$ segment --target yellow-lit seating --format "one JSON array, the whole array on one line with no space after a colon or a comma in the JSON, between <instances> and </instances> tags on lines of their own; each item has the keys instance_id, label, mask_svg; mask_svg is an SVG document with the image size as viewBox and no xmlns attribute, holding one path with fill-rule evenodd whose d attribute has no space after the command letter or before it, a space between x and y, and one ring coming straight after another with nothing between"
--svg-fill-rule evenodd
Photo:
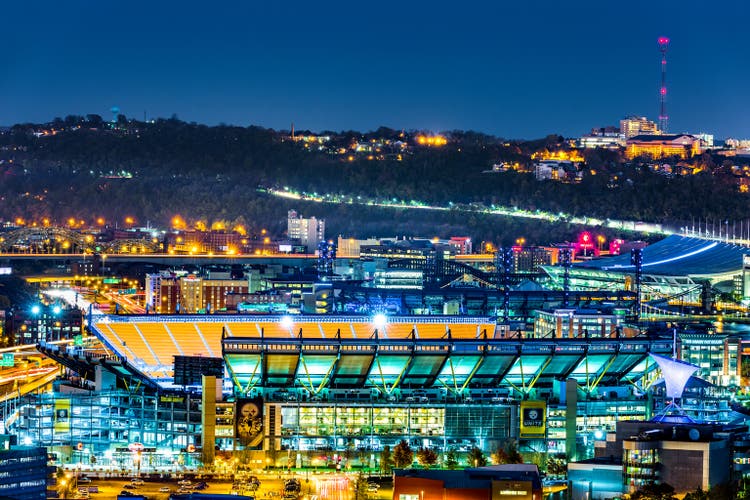
<instances>
[{"instance_id":1,"label":"yellow-lit seating","mask_svg":"<svg viewBox=\"0 0 750 500\"><path fill-rule=\"evenodd\" d=\"M452 338L469 338L473 339L477 337L477 324L469 324L453 323L448 325L448 327L450 330Z\"/></svg>"},{"instance_id":2,"label":"yellow-lit seating","mask_svg":"<svg viewBox=\"0 0 750 500\"><path fill-rule=\"evenodd\" d=\"M230 322L226 325L228 329L228 334L235 337L260 337L260 331L257 326L256 322Z\"/></svg>"},{"instance_id":3,"label":"yellow-lit seating","mask_svg":"<svg viewBox=\"0 0 750 500\"><path fill-rule=\"evenodd\" d=\"M395 339L405 339L410 337L415 327L413 323L388 323L384 329L384 332L378 331L379 335L384 338Z\"/></svg>"},{"instance_id":4,"label":"yellow-lit seating","mask_svg":"<svg viewBox=\"0 0 750 500\"><path fill-rule=\"evenodd\" d=\"M169 323L168 327L177 342L180 346L184 356L213 356L209 351L206 343L199 334L194 323L181 323L176 322Z\"/></svg>"},{"instance_id":5,"label":"yellow-lit seating","mask_svg":"<svg viewBox=\"0 0 750 500\"><path fill-rule=\"evenodd\" d=\"M171 367L174 361L174 355L180 354L180 351L165 328L164 323L137 323L136 325L153 352L156 356L159 363Z\"/></svg>"},{"instance_id":6,"label":"yellow-lit seating","mask_svg":"<svg viewBox=\"0 0 750 500\"><path fill-rule=\"evenodd\" d=\"M366 322L360 323L353 322L351 324L353 328L355 338L367 339L372 337L376 327L370 322ZM342 337L344 336L342 329Z\"/></svg>"},{"instance_id":7,"label":"yellow-lit seating","mask_svg":"<svg viewBox=\"0 0 750 500\"><path fill-rule=\"evenodd\" d=\"M486 332L487 338L494 338L496 326L496 324L492 323L488 324L480 324L479 327L479 333L480 337L483 336L483 332L487 331Z\"/></svg>"},{"instance_id":8,"label":"yellow-lit seating","mask_svg":"<svg viewBox=\"0 0 750 500\"><path fill-rule=\"evenodd\" d=\"M422 339L431 338L441 338L445 337L446 333L446 325L443 323L417 323L416 325L417 337Z\"/></svg>"},{"instance_id":9,"label":"yellow-lit seating","mask_svg":"<svg viewBox=\"0 0 750 500\"><path fill-rule=\"evenodd\" d=\"M324 338L336 338L338 333L340 332L340 338L351 338L353 334L350 323L336 322L321 322L320 327L323 332Z\"/></svg>"},{"instance_id":10,"label":"yellow-lit seating","mask_svg":"<svg viewBox=\"0 0 750 500\"><path fill-rule=\"evenodd\" d=\"M221 357L222 353L221 341L222 337L222 329L224 325L220 323L211 323L208 322L204 323L196 323L195 325L202 335L209 347L211 357Z\"/></svg>"},{"instance_id":11,"label":"yellow-lit seating","mask_svg":"<svg viewBox=\"0 0 750 500\"><path fill-rule=\"evenodd\" d=\"M285 338L296 337L299 330L299 325L292 324L290 328L283 325L279 322L259 322L258 325L262 330L265 337L278 338Z\"/></svg>"},{"instance_id":12,"label":"yellow-lit seating","mask_svg":"<svg viewBox=\"0 0 750 500\"><path fill-rule=\"evenodd\" d=\"M138 332L133 324L127 323L112 323L109 325L137 359L131 361L138 365L149 365L154 366L160 364L154 356L149 349L141 336Z\"/></svg>"}]
</instances>

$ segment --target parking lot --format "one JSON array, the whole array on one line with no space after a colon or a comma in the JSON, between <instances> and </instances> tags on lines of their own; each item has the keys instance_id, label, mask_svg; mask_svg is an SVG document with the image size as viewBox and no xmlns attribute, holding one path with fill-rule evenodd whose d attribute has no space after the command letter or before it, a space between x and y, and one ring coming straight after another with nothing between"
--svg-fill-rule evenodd
<instances>
[{"instance_id":1,"label":"parking lot","mask_svg":"<svg viewBox=\"0 0 750 500\"><path fill-rule=\"evenodd\" d=\"M92 478L91 483L80 483L79 487L93 487L99 490L95 493L90 493L89 498L94 499L113 499L123 491L147 496L150 500L167 500L171 493L176 493L180 487L178 480L146 481L134 485L128 478L112 479L100 479ZM296 475L301 485L300 500L322 500L326 499L347 500L354 498L354 485L357 476L353 474L332 473L322 474L300 474ZM284 480L294 476L287 474L259 474L260 486L255 493L256 499L264 499L283 498ZM205 480L209 487L199 492L229 494L232 490L232 482L225 480ZM390 499L392 495L391 485L387 483L378 488L368 488L367 497L374 500L383 500ZM168 492L159 490L163 488L169 488ZM193 484L201 480L192 480Z\"/></svg>"}]
</instances>

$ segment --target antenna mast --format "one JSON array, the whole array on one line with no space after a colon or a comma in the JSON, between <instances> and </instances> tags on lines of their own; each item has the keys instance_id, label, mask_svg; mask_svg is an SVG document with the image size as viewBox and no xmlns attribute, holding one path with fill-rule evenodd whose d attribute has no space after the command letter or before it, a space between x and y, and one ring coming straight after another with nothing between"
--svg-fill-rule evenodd
<instances>
[{"instance_id":1,"label":"antenna mast","mask_svg":"<svg viewBox=\"0 0 750 500\"><path fill-rule=\"evenodd\" d=\"M669 42L669 38L665 37L659 37L658 40L659 50L662 56L661 63L661 76L660 99L659 128L662 133L666 133L668 129L668 117L666 109L666 99L667 95L666 78L667 59L666 58Z\"/></svg>"}]
</instances>

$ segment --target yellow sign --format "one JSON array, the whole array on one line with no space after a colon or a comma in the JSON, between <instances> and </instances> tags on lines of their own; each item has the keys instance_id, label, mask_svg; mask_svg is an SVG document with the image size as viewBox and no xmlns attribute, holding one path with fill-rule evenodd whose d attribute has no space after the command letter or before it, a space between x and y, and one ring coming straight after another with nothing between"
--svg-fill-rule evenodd
<instances>
[{"instance_id":1,"label":"yellow sign","mask_svg":"<svg viewBox=\"0 0 750 500\"><path fill-rule=\"evenodd\" d=\"M56 399L54 407L55 412L54 415L54 428L55 432L66 433L70 431L70 399Z\"/></svg>"},{"instance_id":2,"label":"yellow sign","mask_svg":"<svg viewBox=\"0 0 750 500\"><path fill-rule=\"evenodd\" d=\"M541 438L545 436L546 420L546 401L531 401L522 401L520 405L520 431L519 436L522 438Z\"/></svg>"}]
</instances>

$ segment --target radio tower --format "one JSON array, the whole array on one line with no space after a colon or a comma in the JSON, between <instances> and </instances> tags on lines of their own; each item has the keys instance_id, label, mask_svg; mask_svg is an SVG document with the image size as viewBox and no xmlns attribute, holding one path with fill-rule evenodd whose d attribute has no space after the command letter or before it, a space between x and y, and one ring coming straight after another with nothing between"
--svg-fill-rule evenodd
<instances>
[{"instance_id":1,"label":"radio tower","mask_svg":"<svg viewBox=\"0 0 750 500\"><path fill-rule=\"evenodd\" d=\"M666 133L668 126L668 117L666 109L666 98L667 94L666 79L666 75L667 61L666 56L670 39L666 37L659 37L658 40L659 50L662 56L661 63L661 76L660 99L659 130L660 129L662 133Z\"/></svg>"}]
</instances>

